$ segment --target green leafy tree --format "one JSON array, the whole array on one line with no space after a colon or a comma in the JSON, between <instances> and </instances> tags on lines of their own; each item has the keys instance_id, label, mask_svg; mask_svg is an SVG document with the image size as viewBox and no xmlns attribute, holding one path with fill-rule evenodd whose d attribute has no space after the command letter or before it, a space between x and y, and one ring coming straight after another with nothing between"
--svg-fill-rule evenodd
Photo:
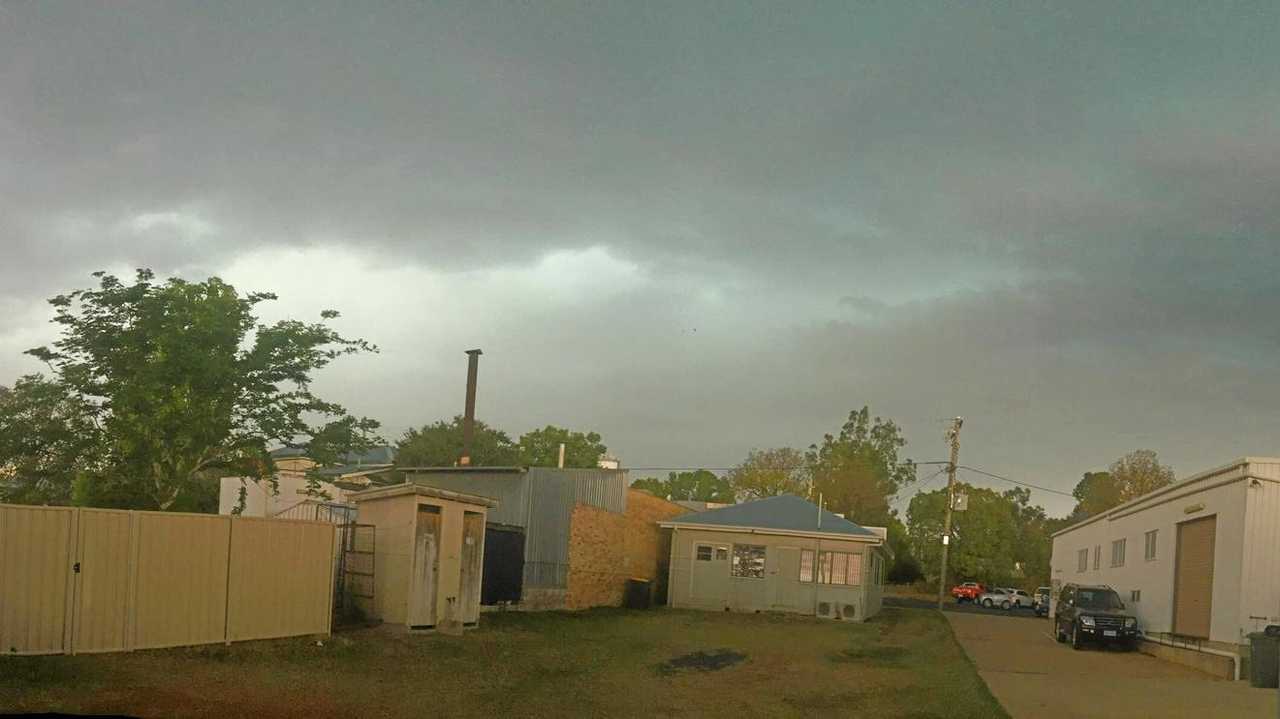
<instances>
[{"instance_id":1,"label":"green leafy tree","mask_svg":"<svg viewBox=\"0 0 1280 719\"><path fill-rule=\"evenodd\" d=\"M673 500L687 500L726 503L734 503L734 495L732 487L727 479L719 477L708 470L701 469L693 472L671 472L666 480L655 478L644 478L634 481L631 486L636 489L644 490L656 496Z\"/></svg>"},{"instance_id":2,"label":"green leafy tree","mask_svg":"<svg viewBox=\"0 0 1280 719\"><path fill-rule=\"evenodd\" d=\"M1120 501L1124 502L1136 498L1173 483L1176 476L1172 467L1160 464L1156 452L1144 449L1140 449L1129 453L1119 459L1110 466L1110 473L1115 479L1120 491Z\"/></svg>"},{"instance_id":3,"label":"green leafy tree","mask_svg":"<svg viewBox=\"0 0 1280 719\"><path fill-rule=\"evenodd\" d=\"M808 494L808 476L804 453L792 448L785 447L765 450L752 449L745 461L730 470L727 477L738 497L745 499L756 499L786 494L804 496Z\"/></svg>"},{"instance_id":4,"label":"green leafy tree","mask_svg":"<svg viewBox=\"0 0 1280 719\"><path fill-rule=\"evenodd\" d=\"M73 431L85 431L97 460L84 465L73 478L73 495L82 501L110 506L168 509L203 501L209 476L239 476L251 481L275 481L268 446L325 437L311 454L321 465L335 461L341 452L365 449L376 441L376 421L350 416L342 406L321 399L310 390L311 376L340 356L377 350L363 340L345 338L325 324L285 320L270 325L258 324L254 308L277 297L270 293L241 293L217 277L196 283L174 278L158 283L150 270L139 270L130 285L107 273L94 273L99 285L50 299L61 333L54 345L27 351L51 366L56 384L89 419L74 419ZM339 314L326 309L320 319L333 320Z\"/></svg>"},{"instance_id":5,"label":"green leafy tree","mask_svg":"<svg viewBox=\"0 0 1280 719\"><path fill-rule=\"evenodd\" d=\"M916 466L909 461L901 462L898 453L907 444L895 422L870 415L869 408L864 406L861 410L851 412L838 435L826 434L820 444L811 445L805 457L813 484L814 497L821 492L826 508L838 513L849 514L859 523L880 526L887 524L890 513L889 502L898 491L916 479Z\"/></svg>"},{"instance_id":6,"label":"green leafy tree","mask_svg":"<svg viewBox=\"0 0 1280 719\"><path fill-rule=\"evenodd\" d=\"M578 468L593 468L598 466L598 460L608 451L597 432L577 432L547 424L545 428L529 431L519 438L520 463L525 466L554 467L558 466L560 444L565 443L565 467Z\"/></svg>"},{"instance_id":7,"label":"green leafy tree","mask_svg":"<svg viewBox=\"0 0 1280 719\"><path fill-rule=\"evenodd\" d=\"M1122 501L1121 487L1112 474L1108 472L1086 472L1072 491L1077 503L1071 515L1075 520L1081 520L1098 514L1119 505Z\"/></svg>"},{"instance_id":8,"label":"green leafy tree","mask_svg":"<svg viewBox=\"0 0 1280 719\"><path fill-rule=\"evenodd\" d=\"M1047 582L1049 575L1050 534L1062 526L1064 520L1048 519L1042 507L1030 504L1030 490L1017 488L1002 492L957 482L955 491L968 493L968 510L953 513L953 536L949 551L949 582L975 580L988 584L1037 586ZM941 539L944 527L947 490L943 489L915 495L908 508L907 517L911 542L927 577L936 582L940 569Z\"/></svg>"},{"instance_id":9,"label":"green leafy tree","mask_svg":"<svg viewBox=\"0 0 1280 719\"><path fill-rule=\"evenodd\" d=\"M915 556L906 525L896 515L890 517L886 526L887 532L886 543L893 554L893 560L886 573L886 582L897 584L908 584L923 578L923 570Z\"/></svg>"},{"instance_id":10,"label":"green leafy tree","mask_svg":"<svg viewBox=\"0 0 1280 719\"><path fill-rule=\"evenodd\" d=\"M12 389L0 388L0 500L11 503L64 505L72 503L77 474L99 470L100 458L91 408L59 383L37 375L28 375L17 380Z\"/></svg>"},{"instance_id":11,"label":"green leafy tree","mask_svg":"<svg viewBox=\"0 0 1280 719\"><path fill-rule=\"evenodd\" d=\"M449 422L441 421L407 430L397 443L397 465L404 467L453 467L461 457L463 446L463 430L464 418L458 414ZM470 456L472 466L517 466L520 462L519 449L506 433L476 419Z\"/></svg>"}]
</instances>

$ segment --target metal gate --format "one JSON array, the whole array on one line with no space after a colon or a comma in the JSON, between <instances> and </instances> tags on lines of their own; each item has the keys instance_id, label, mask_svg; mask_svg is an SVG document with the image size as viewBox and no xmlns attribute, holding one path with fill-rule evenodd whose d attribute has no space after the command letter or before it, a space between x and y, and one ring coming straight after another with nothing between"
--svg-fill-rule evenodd
<instances>
[{"instance_id":1,"label":"metal gate","mask_svg":"<svg viewBox=\"0 0 1280 719\"><path fill-rule=\"evenodd\" d=\"M335 554L335 576L333 605L336 620L342 621L356 618L358 611L357 604L362 600L372 600L374 596L375 557L376 539L375 525L350 523L337 526L338 550Z\"/></svg>"}]
</instances>

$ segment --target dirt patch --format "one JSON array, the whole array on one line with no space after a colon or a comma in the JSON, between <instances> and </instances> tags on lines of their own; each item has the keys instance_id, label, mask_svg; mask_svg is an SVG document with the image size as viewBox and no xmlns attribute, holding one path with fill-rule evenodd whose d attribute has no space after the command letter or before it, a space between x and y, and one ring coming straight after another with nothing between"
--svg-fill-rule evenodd
<instances>
[{"instance_id":1,"label":"dirt patch","mask_svg":"<svg viewBox=\"0 0 1280 719\"><path fill-rule=\"evenodd\" d=\"M709 652L699 651L672 658L658 666L658 672L663 675L670 675L685 671L700 671L704 672L717 671L739 663L746 659L746 655L741 653L726 649L720 649Z\"/></svg>"},{"instance_id":2,"label":"dirt patch","mask_svg":"<svg viewBox=\"0 0 1280 719\"><path fill-rule=\"evenodd\" d=\"M870 646L847 649L832 655L830 660L837 663L852 662L871 662L890 665L901 663L910 652L906 647L886 645Z\"/></svg>"}]
</instances>

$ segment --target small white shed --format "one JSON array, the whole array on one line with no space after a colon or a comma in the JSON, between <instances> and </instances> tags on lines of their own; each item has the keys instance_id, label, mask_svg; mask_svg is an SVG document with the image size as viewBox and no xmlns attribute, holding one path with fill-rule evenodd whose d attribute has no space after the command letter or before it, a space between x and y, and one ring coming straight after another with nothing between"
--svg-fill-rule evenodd
<instances>
[{"instance_id":1,"label":"small white shed","mask_svg":"<svg viewBox=\"0 0 1280 719\"><path fill-rule=\"evenodd\" d=\"M435 630L451 634L478 623L483 564L486 512L498 504L490 498L410 483L357 492L349 496L357 504L361 523L375 525L374 586L373 599L363 608L371 617L412 630Z\"/></svg>"}]
</instances>

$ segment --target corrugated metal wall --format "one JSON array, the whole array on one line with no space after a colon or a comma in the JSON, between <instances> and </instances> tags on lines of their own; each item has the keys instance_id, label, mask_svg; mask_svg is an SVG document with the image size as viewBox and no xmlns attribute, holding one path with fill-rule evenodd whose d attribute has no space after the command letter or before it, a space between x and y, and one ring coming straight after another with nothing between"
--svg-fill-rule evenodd
<instances>
[{"instance_id":1,"label":"corrugated metal wall","mask_svg":"<svg viewBox=\"0 0 1280 719\"><path fill-rule=\"evenodd\" d=\"M410 481L427 486L491 498L499 502L498 507L489 509L487 523L519 527L527 527L529 519L529 485L526 473L513 471L501 472L490 472L482 470L463 471L424 471L414 472L409 475Z\"/></svg>"},{"instance_id":2,"label":"corrugated metal wall","mask_svg":"<svg viewBox=\"0 0 1280 719\"><path fill-rule=\"evenodd\" d=\"M482 469L463 471L421 471L411 474L411 482L498 499L500 505L489 512L488 523L522 527L526 529L525 546L524 583L525 587L566 588L568 579L568 543L571 514L575 504L585 504L618 513L626 513L627 470L535 468L517 472L486 472Z\"/></svg>"},{"instance_id":3,"label":"corrugated metal wall","mask_svg":"<svg viewBox=\"0 0 1280 719\"><path fill-rule=\"evenodd\" d=\"M32 654L95 652L166 647L328 632L333 565L334 529L332 524L192 514L0 505L0 649L7 653Z\"/></svg>"}]
</instances>

